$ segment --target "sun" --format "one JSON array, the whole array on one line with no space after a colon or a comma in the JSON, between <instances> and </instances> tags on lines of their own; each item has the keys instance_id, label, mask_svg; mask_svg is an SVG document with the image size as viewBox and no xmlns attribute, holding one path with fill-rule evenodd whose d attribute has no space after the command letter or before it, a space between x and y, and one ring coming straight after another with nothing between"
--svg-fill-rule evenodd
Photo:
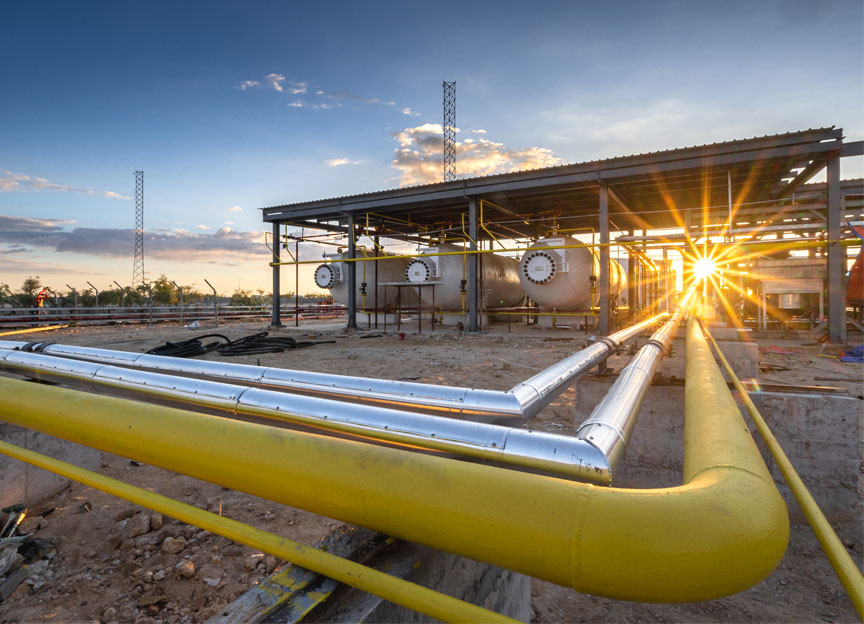
<instances>
[{"instance_id":1,"label":"sun","mask_svg":"<svg viewBox=\"0 0 864 624\"><path fill-rule=\"evenodd\" d=\"M693 264L694 277L698 280L706 279L714 275L717 271L717 265L709 258L700 258Z\"/></svg>"}]
</instances>

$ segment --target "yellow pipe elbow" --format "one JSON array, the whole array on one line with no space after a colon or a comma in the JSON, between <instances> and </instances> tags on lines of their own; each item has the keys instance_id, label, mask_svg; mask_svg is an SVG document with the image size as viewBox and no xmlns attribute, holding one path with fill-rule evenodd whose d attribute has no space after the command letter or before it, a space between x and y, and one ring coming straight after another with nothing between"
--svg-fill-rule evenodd
<instances>
[{"instance_id":1,"label":"yellow pipe elbow","mask_svg":"<svg viewBox=\"0 0 864 624\"><path fill-rule=\"evenodd\" d=\"M620 599L650 602L682 602L717 598L746 589L766 577L781 560L789 536L786 509L713 361L697 345L692 356L688 334L688 380L699 380L699 388L688 382L685 435L685 484L679 487L648 490L606 488L313 434L298 432L124 400L0 379L0 416L2 420L385 533L571 587L579 591Z\"/></svg>"}]
</instances>

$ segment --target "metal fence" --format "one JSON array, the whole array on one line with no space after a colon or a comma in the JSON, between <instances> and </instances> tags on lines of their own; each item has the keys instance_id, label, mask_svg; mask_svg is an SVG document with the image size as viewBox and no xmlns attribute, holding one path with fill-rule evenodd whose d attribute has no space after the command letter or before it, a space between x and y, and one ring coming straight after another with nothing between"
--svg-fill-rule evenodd
<instances>
[{"instance_id":1,"label":"metal fence","mask_svg":"<svg viewBox=\"0 0 864 624\"><path fill-rule=\"evenodd\" d=\"M140 306L60 307L26 308L0 307L0 327L21 327L73 323L77 325L97 325L104 324L177 322L184 324L193 322L238 320L269 319L272 311L270 306L264 305L241 306L193 304L188 306L166 305L153 306L145 305ZM300 318L319 318L323 316L340 316L346 312L343 306L325 305L306 305L299 308ZM295 309L294 305L286 305L281 307L281 316L286 319L294 319Z\"/></svg>"}]
</instances>

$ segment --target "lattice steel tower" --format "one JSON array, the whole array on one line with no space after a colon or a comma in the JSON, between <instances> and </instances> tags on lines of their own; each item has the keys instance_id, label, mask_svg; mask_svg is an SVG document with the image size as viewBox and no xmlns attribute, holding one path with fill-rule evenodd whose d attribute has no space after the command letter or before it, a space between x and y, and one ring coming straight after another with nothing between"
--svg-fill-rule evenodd
<instances>
[{"instance_id":1,"label":"lattice steel tower","mask_svg":"<svg viewBox=\"0 0 864 624\"><path fill-rule=\"evenodd\" d=\"M144 274L144 232L143 228L144 214L144 171L135 171L135 192L136 212L135 245L133 266L132 287L134 288L145 283Z\"/></svg>"},{"instance_id":2,"label":"lattice steel tower","mask_svg":"<svg viewBox=\"0 0 864 624\"><path fill-rule=\"evenodd\" d=\"M443 172L444 182L456 179L455 159L455 121L456 117L455 96L455 81L451 82L443 81Z\"/></svg>"}]
</instances>

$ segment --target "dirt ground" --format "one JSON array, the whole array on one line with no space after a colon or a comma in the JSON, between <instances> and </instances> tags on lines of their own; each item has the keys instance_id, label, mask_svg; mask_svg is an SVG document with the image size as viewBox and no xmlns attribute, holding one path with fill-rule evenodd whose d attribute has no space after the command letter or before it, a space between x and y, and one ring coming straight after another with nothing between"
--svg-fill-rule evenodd
<instances>
[{"instance_id":1,"label":"dirt ground","mask_svg":"<svg viewBox=\"0 0 864 624\"><path fill-rule=\"evenodd\" d=\"M0 606L0 622L199 622L208 619L282 563L208 532L161 517L80 484L73 484L64 493L33 506L23 528L53 542L57 550ZM337 342L284 353L232 358L234 362L346 374L365 374L387 378L505 390L581 347L586 334L576 332L505 327L475 336L448 329L418 334L406 333L404 341L392 334L367 340L343 331L343 322L312 322L298 330L282 329L279 334ZM855 622L855 613L808 526L795 525L785 558L772 576L750 590L721 600L683 605L655 605L623 602L585 595L541 581L532 580L532 622ZM310 545L339 526L339 522L180 475L106 454L101 465L104 474L201 507ZM796 336L760 342L761 361L766 368L759 381L792 385L825 385L845 388L852 397L863 394L864 364L844 364L831 357L837 352ZM165 341L184 339L213 330L158 325L79 328L15 338L41 340L142 352ZM572 431L574 390L568 390L526 426L553 432ZM838 526L839 534L860 566L863 540L861 524ZM265 329L261 323L235 323L217 330L233 339ZM625 356L609 359L613 369L625 365ZM212 352L206 359L226 359Z\"/></svg>"}]
</instances>

